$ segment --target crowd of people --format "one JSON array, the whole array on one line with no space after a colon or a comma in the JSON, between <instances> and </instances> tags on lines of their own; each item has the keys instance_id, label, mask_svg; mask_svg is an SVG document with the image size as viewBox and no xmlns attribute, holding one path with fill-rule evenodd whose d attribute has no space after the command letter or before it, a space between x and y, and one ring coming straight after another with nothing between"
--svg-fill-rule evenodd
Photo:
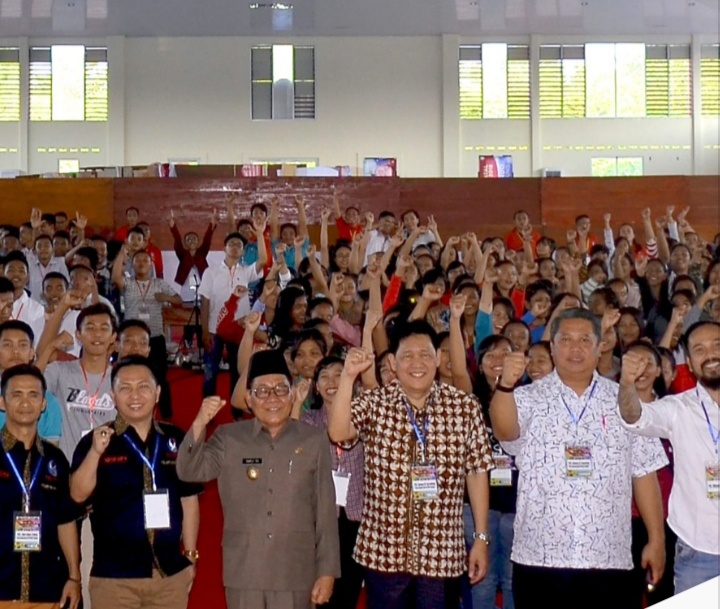
<instances>
[{"instance_id":1,"label":"crowd of people","mask_svg":"<svg viewBox=\"0 0 720 609\"><path fill-rule=\"evenodd\" d=\"M167 218L178 262L174 285L164 280L162 255L136 208L126 210L127 223L109 237L87 233L87 218L33 209L29 223L0 226L0 435L0 600L52 602L74 609L82 605L79 524L89 515L94 540L88 602L96 609L185 608L195 573L202 484L217 478L224 515L223 580L229 609L355 609L364 585L368 609L523 609L538 607L638 609L671 597L720 574L720 233L707 243L689 224L689 209L644 210L638 224L614 227L609 213L598 237L587 215L580 215L561 243L542 234L519 209L508 234L480 240L473 231L454 236L413 210L373 214L345 204L338 188L331 207L321 209L318 243L311 241L303 196L293 198L294 216L281 223L280 200L254 204L245 218L228 198L222 263L207 262L219 215L213 210L204 234L182 233L174 211ZM184 338L197 337L203 360L203 401L187 434L172 425L163 308L198 303L199 323ZM216 383L224 359L230 365L231 395L219 397ZM236 422L206 431L221 408L231 408Z\"/></svg>"}]
</instances>

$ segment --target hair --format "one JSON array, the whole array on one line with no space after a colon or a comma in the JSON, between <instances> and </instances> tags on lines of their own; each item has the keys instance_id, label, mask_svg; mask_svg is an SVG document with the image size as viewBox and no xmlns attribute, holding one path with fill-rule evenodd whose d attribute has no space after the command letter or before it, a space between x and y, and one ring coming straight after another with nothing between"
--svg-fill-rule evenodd
<instances>
[{"instance_id":1,"label":"hair","mask_svg":"<svg viewBox=\"0 0 720 609\"><path fill-rule=\"evenodd\" d=\"M291 349L291 359L294 361L297 356L301 344L310 341L315 342L325 357L328 353L328 346L322 333L317 329L308 329L304 328L295 334Z\"/></svg>"},{"instance_id":2,"label":"hair","mask_svg":"<svg viewBox=\"0 0 720 609\"><path fill-rule=\"evenodd\" d=\"M250 211L251 216L252 214L255 209L259 209L263 211L266 215L268 214L268 210L266 205L262 203L255 203L251 206Z\"/></svg>"},{"instance_id":3,"label":"hair","mask_svg":"<svg viewBox=\"0 0 720 609\"><path fill-rule=\"evenodd\" d=\"M65 239L69 241L70 241L70 235L67 231L63 230L59 230L54 233L52 237L52 239L53 243L55 239Z\"/></svg>"},{"instance_id":4,"label":"hair","mask_svg":"<svg viewBox=\"0 0 720 609\"><path fill-rule=\"evenodd\" d=\"M95 271L86 265L82 264L75 264L77 265L72 265L68 270L68 274L71 275L76 271L85 271L93 275L94 276L95 275Z\"/></svg>"},{"instance_id":5,"label":"hair","mask_svg":"<svg viewBox=\"0 0 720 609\"><path fill-rule=\"evenodd\" d=\"M131 206L127 208L126 207L125 214L127 217L128 212L133 211L135 211L139 216L140 212L138 208L133 206Z\"/></svg>"},{"instance_id":6,"label":"hair","mask_svg":"<svg viewBox=\"0 0 720 609\"><path fill-rule=\"evenodd\" d=\"M378 219L381 220L384 218L389 217L393 219L394 221L395 217L395 216L393 212L387 210L383 210L379 215Z\"/></svg>"},{"instance_id":7,"label":"hair","mask_svg":"<svg viewBox=\"0 0 720 609\"><path fill-rule=\"evenodd\" d=\"M56 224L56 218L54 214L50 213L43 213L41 216L41 222L46 222L50 224L54 227Z\"/></svg>"},{"instance_id":8,"label":"hair","mask_svg":"<svg viewBox=\"0 0 720 609\"><path fill-rule=\"evenodd\" d=\"M503 307L510 321L516 319L517 313L514 305L512 301L508 298L503 297L493 298L493 310L498 306Z\"/></svg>"},{"instance_id":9,"label":"hair","mask_svg":"<svg viewBox=\"0 0 720 609\"><path fill-rule=\"evenodd\" d=\"M92 304L82 309L79 314L76 320L76 330L80 331L84 322L87 317L93 316L106 315L110 318L112 330L113 333L117 333L117 322L113 313L109 306L101 302L100 303Z\"/></svg>"},{"instance_id":10,"label":"hair","mask_svg":"<svg viewBox=\"0 0 720 609\"><path fill-rule=\"evenodd\" d=\"M588 310L579 308L571 308L563 311L556 316L551 325L551 341L554 341L557 334L560 328L561 322L567 320L580 319L585 320L590 322L598 343L602 342L602 330L600 320Z\"/></svg>"},{"instance_id":11,"label":"hair","mask_svg":"<svg viewBox=\"0 0 720 609\"><path fill-rule=\"evenodd\" d=\"M677 242L670 249L670 253L672 256L672 253L678 249L683 248L692 256L692 252L691 252L689 247L684 243Z\"/></svg>"},{"instance_id":12,"label":"hair","mask_svg":"<svg viewBox=\"0 0 720 609\"><path fill-rule=\"evenodd\" d=\"M295 233L297 237L298 232L298 228L297 225L291 222L287 222L282 224L281 224L279 229L281 234L287 228L292 228Z\"/></svg>"},{"instance_id":13,"label":"hair","mask_svg":"<svg viewBox=\"0 0 720 609\"><path fill-rule=\"evenodd\" d=\"M687 298L691 304L694 304L696 299L696 294L691 291L692 290L682 288L681 289L677 289L673 291L670 297L670 302L677 296L683 296Z\"/></svg>"},{"instance_id":14,"label":"hair","mask_svg":"<svg viewBox=\"0 0 720 609\"><path fill-rule=\"evenodd\" d=\"M519 209L515 211L513 215L513 220L517 219L517 217L521 214L523 214L528 215L526 211L523 209Z\"/></svg>"},{"instance_id":15,"label":"hair","mask_svg":"<svg viewBox=\"0 0 720 609\"><path fill-rule=\"evenodd\" d=\"M7 237L11 237L15 238L19 240L20 234L19 230L17 227L13 226L8 226L6 227L5 228L5 233L3 237L3 239Z\"/></svg>"},{"instance_id":16,"label":"hair","mask_svg":"<svg viewBox=\"0 0 720 609\"><path fill-rule=\"evenodd\" d=\"M289 286L280 292L277 303L275 317L273 323L273 332L283 340L288 340L293 324L291 316L291 312L296 300L302 297L307 297L306 292L299 287Z\"/></svg>"},{"instance_id":17,"label":"hair","mask_svg":"<svg viewBox=\"0 0 720 609\"><path fill-rule=\"evenodd\" d=\"M58 279L62 280L67 290L69 286L69 282L66 276L59 272L53 271L46 274L43 278L42 285L44 290L45 285L48 280L54 279Z\"/></svg>"},{"instance_id":18,"label":"hair","mask_svg":"<svg viewBox=\"0 0 720 609\"><path fill-rule=\"evenodd\" d=\"M9 265L12 261L18 261L22 263L25 267L27 272L29 270L29 266L28 261L25 255L20 251L10 251L5 257L5 261L4 262L5 266Z\"/></svg>"},{"instance_id":19,"label":"hair","mask_svg":"<svg viewBox=\"0 0 720 609\"><path fill-rule=\"evenodd\" d=\"M14 293L14 285L10 280L5 277L0 277L0 294L9 293Z\"/></svg>"},{"instance_id":20,"label":"hair","mask_svg":"<svg viewBox=\"0 0 720 609\"><path fill-rule=\"evenodd\" d=\"M537 342L530 345L528 349L528 352L535 347L539 347L544 349L552 359L552 350L550 341L542 340ZM553 363L554 366L554 360Z\"/></svg>"},{"instance_id":21,"label":"hair","mask_svg":"<svg viewBox=\"0 0 720 609\"><path fill-rule=\"evenodd\" d=\"M400 219L404 221L404 219L407 215L411 213L414 214L419 220L420 216L419 214L414 208L410 208L406 210L400 215Z\"/></svg>"},{"instance_id":22,"label":"hair","mask_svg":"<svg viewBox=\"0 0 720 609\"><path fill-rule=\"evenodd\" d=\"M396 325L390 339L390 352L395 354L403 341L413 336L427 336L434 345L436 338L436 333L432 326L424 320L414 320L404 322Z\"/></svg>"},{"instance_id":23,"label":"hair","mask_svg":"<svg viewBox=\"0 0 720 609\"><path fill-rule=\"evenodd\" d=\"M153 363L149 358L133 355L120 359L113 367L111 373L111 386L114 388L116 378L119 372L124 368L131 366L142 366L148 369L152 375L156 385L159 385L159 377Z\"/></svg>"},{"instance_id":24,"label":"hair","mask_svg":"<svg viewBox=\"0 0 720 609\"><path fill-rule=\"evenodd\" d=\"M33 343L35 338L35 334L30 325L25 322L18 320L9 320L0 324L0 339L5 331L15 330L20 331L26 334L30 340L31 343Z\"/></svg>"},{"instance_id":25,"label":"hair","mask_svg":"<svg viewBox=\"0 0 720 609\"><path fill-rule=\"evenodd\" d=\"M0 392L3 398L5 398L8 384L12 378L20 376L32 376L41 382L43 397L47 390L47 382L42 372L35 366L31 364L20 364L7 369L2 373L2 377L0 381Z\"/></svg>"},{"instance_id":26,"label":"hair","mask_svg":"<svg viewBox=\"0 0 720 609\"><path fill-rule=\"evenodd\" d=\"M576 225L580 220L586 219L590 219L588 215L586 214L581 214L577 216L576 215L575 221Z\"/></svg>"},{"instance_id":27,"label":"hair","mask_svg":"<svg viewBox=\"0 0 720 609\"><path fill-rule=\"evenodd\" d=\"M657 351L660 353L661 357L667 358L672 368L673 372L676 370L677 365L673 351L669 348L660 346L656 346Z\"/></svg>"},{"instance_id":28,"label":"hair","mask_svg":"<svg viewBox=\"0 0 720 609\"><path fill-rule=\"evenodd\" d=\"M343 366L343 360L335 356L329 355L324 357L316 366L313 376L312 383L312 388L310 396L310 408L314 410L319 410L323 405L323 400L317 389L318 380L322 371L334 365L338 365Z\"/></svg>"},{"instance_id":29,"label":"hair","mask_svg":"<svg viewBox=\"0 0 720 609\"><path fill-rule=\"evenodd\" d=\"M141 320L137 319L125 319L117 328L117 334L119 338L127 329L134 328L138 328L147 333L148 337L151 337L151 331L147 323Z\"/></svg>"},{"instance_id":30,"label":"hair","mask_svg":"<svg viewBox=\"0 0 720 609\"><path fill-rule=\"evenodd\" d=\"M590 250L590 257L593 258L598 254L604 254L609 255L609 250L606 245L599 244L595 244Z\"/></svg>"},{"instance_id":31,"label":"hair","mask_svg":"<svg viewBox=\"0 0 720 609\"><path fill-rule=\"evenodd\" d=\"M390 350L385 350L377 355L375 359L375 376L377 381L380 386L382 386L382 381L380 369L384 361L386 360L388 356L392 354Z\"/></svg>"},{"instance_id":32,"label":"hair","mask_svg":"<svg viewBox=\"0 0 720 609\"><path fill-rule=\"evenodd\" d=\"M318 330L320 325L329 325L331 323L321 318L313 318L311 319L307 319L302 326L302 330L306 330L313 329Z\"/></svg>"},{"instance_id":33,"label":"hair","mask_svg":"<svg viewBox=\"0 0 720 609\"><path fill-rule=\"evenodd\" d=\"M444 285L444 291L447 291L448 286L448 282L445 274L440 268L434 267L436 268L429 269L420 279L420 284L422 287L433 284L438 280L442 280Z\"/></svg>"},{"instance_id":34,"label":"hair","mask_svg":"<svg viewBox=\"0 0 720 609\"><path fill-rule=\"evenodd\" d=\"M39 241L44 240L48 241L51 245L53 240L50 236L43 233L40 233L35 239L33 244L33 248L36 246Z\"/></svg>"},{"instance_id":35,"label":"hair","mask_svg":"<svg viewBox=\"0 0 720 609\"><path fill-rule=\"evenodd\" d=\"M531 330L529 326L526 322L521 319L510 319L503 327L499 336L505 337L505 333L509 326L513 325L522 326L527 332L529 341L533 340L532 339Z\"/></svg>"},{"instance_id":36,"label":"hair","mask_svg":"<svg viewBox=\"0 0 720 609\"><path fill-rule=\"evenodd\" d=\"M637 341L628 345L624 352L624 354L634 349L644 349L649 352L650 352L654 359L658 368L662 369L662 353L653 345L644 341ZM665 382L662 372L653 382L653 389L658 399L666 396L668 392L668 388Z\"/></svg>"},{"instance_id":37,"label":"hair","mask_svg":"<svg viewBox=\"0 0 720 609\"><path fill-rule=\"evenodd\" d=\"M710 276L713 270L720 264L720 258L716 258L710 262L705 272L703 280L703 289L706 290L710 287ZM720 250L716 251L716 255L720 255Z\"/></svg>"},{"instance_id":38,"label":"hair","mask_svg":"<svg viewBox=\"0 0 720 609\"><path fill-rule=\"evenodd\" d=\"M68 220L68 216L66 212L64 211L59 211L54 214L57 220L58 217L63 217Z\"/></svg>"},{"instance_id":39,"label":"hair","mask_svg":"<svg viewBox=\"0 0 720 609\"><path fill-rule=\"evenodd\" d=\"M316 307L323 305L328 305L332 306L334 312L334 307L333 302L328 298L323 296L319 296L311 299L308 303L308 309L307 307L308 317L311 313Z\"/></svg>"},{"instance_id":40,"label":"hair","mask_svg":"<svg viewBox=\"0 0 720 609\"><path fill-rule=\"evenodd\" d=\"M493 393L493 391L482 369L482 361L487 353L502 343L507 343L512 350L512 345L509 339L501 335L491 335L484 338L479 344L476 359L478 367L478 373L473 388L473 392L480 401L483 411L483 415L488 421L488 410Z\"/></svg>"},{"instance_id":41,"label":"hair","mask_svg":"<svg viewBox=\"0 0 720 609\"><path fill-rule=\"evenodd\" d=\"M594 259L590 261L587 267L588 275L591 269L595 267L599 267L604 274L608 277L608 270L607 266L604 261L598 259Z\"/></svg>"},{"instance_id":42,"label":"hair","mask_svg":"<svg viewBox=\"0 0 720 609\"><path fill-rule=\"evenodd\" d=\"M92 241L101 241L107 244L108 243L108 239L102 235L100 234L95 234L89 238Z\"/></svg>"},{"instance_id":43,"label":"hair","mask_svg":"<svg viewBox=\"0 0 720 609\"><path fill-rule=\"evenodd\" d=\"M543 279L539 279L529 284L526 288L525 300L529 305L529 301L539 292L545 292L551 299L553 295L553 287L550 281Z\"/></svg>"},{"instance_id":44,"label":"hair","mask_svg":"<svg viewBox=\"0 0 720 609\"><path fill-rule=\"evenodd\" d=\"M611 288L607 287L600 287L591 292L591 297L595 295L599 295L604 301L606 305L616 309L618 309L620 306L619 300L616 294Z\"/></svg>"},{"instance_id":45,"label":"hair","mask_svg":"<svg viewBox=\"0 0 720 609\"><path fill-rule=\"evenodd\" d=\"M149 251L143 248L138 250L133 254L132 259L133 260L139 255L143 254L148 256L152 263L152 256Z\"/></svg>"},{"instance_id":46,"label":"hair","mask_svg":"<svg viewBox=\"0 0 720 609\"><path fill-rule=\"evenodd\" d=\"M84 246L75 251L75 256L86 257L90 263L90 267L93 269L96 269L99 261L99 256L96 249L91 246Z\"/></svg>"},{"instance_id":47,"label":"hair","mask_svg":"<svg viewBox=\"0 0 720 609\"><path fill-rule=\"evenodd\" d=\"M138 226L136 224L136 226L128 230L128 239L131 234L138 234L142 236L144 240L145 238L145 234L143 230Z\"/></svg>"},{"instance_id":48,"label":"hair","mask_svg":"<svg viewBox=\"0 0 720 609\"><path fill-rule=\"evenodd\" d=\"M690 325L681 337L680 341L685 352L688 357L690 356L689 347L690 338L695 332L703 327L708 326L714 327L720 334L720 323L713 321L705 320L701 320Z\"/></svg>"},{"instance_id":49,"label":"hair","mask_svg":"<svg viewBox=\"0 0 720 609\"><path fill-rule=\"evenodd\" d=\"M238 232L231 232L226 235L223 242L224 246L226 246L228 242L232 239L238 239L242 242L244 247L247 243L247 240Z\"/></svg>"},{"instance_id":50,"label":"hair","mask_svg":"<svg viewBox=\"0 0 720 609\"><path fill-rule=\"evenodd\" d=\"M635 307L626 306L619 309L620 317L627 315L631 316L637 324L640 330L640 335L644 334L645 326L645 320L642 313L639 309Z\"/></svg>"}]
</instances>

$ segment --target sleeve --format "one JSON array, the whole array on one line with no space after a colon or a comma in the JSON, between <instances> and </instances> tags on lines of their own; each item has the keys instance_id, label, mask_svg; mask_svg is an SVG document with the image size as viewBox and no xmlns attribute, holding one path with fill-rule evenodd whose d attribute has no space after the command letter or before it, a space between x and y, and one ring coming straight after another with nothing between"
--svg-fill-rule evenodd
<instances>
[{"instance_id":1,"label":"sleeve","mask_svg":"<svg viewBox=\"0 0 720 609\"><path fill-rule=\"evenodd\" d=\"M386 314L388 310L398 302L402 287L402 280L394 274L390 281L382 302L383 313Z\"/></svg>"},{"instance_id":2,"label":"sleeve","mask_svg":"<svg viewBox=\"0 0 720 609\"><path fill-rule=\"evenodd\" d=\"M670 237L676 241L680 241L680 239L677 222L672 222L668 223L668 232Z\"/></svg>"},{"instance_id":3,"label":"sleeve","mask_svg":"<svg viewBox=\"0 0 720 609\"><path fill-rule=\"evenodd\" d=\"M173 238L173 248L178 259L178 260L182 260L185 253L185 250L182 243L182 238L176 225L174 225L170 228Z\"/></svg>"},{"instance_id":4,"label":"sleeve","mask_svg":"<svg viewBox=\"0 0 720 609\"><path fill-rule=\"evenodd\" d=\"M254 262L245 266L246 272L246 280L248 284L253 283L260 280L263 276L263 270L258 270ZM257 256L254 258L257 259Z\"/></svg>"},{"instance_id":5,"label":"sleeve","mask_svg":"<svg viewBox=\"0 0 720 609\"><path fill-rule=\"evenodd\" d=\"M535 322L536 318L530 311L527 311L521 318L521 320L529 326L530 326Z\"/></svg>"},{"instance_id":6,"label":"sleeve","mask_svg":"<svg viewBox=\"0 0 720 609\"><path fill-rule=\"evenodd\" d=\"M197 251L200 255L206 258L211 246L212 238L214 233L215 227L210 223L204 234L202 242L200 246Z\"/></svg>"},{"instance_id":7,"label":"sleeve","mask_svg":"<svg viewBox=\"0 0 720 609\"><path fill-rule=\"evenodd\" d=\"M480 404L475 397L468 396L467 400L469 401L472 412L470 419L470 427L466 442L465 474L470 475L490 471L493 467L493 462L489 439L486 428L482 420Z\"/></svg>"},{"instance_id":8,"label":"sleeve","mask_svg":"<svg viewBox=\"0 0 720 609\"><path fill-rule=\"evenodd\" d=\"M210 299L212 290L212 272L207 272L211 270L209 269L204 273L203 273L199 288L198 289L198 294L206 298Z\"/></svg>"},{"instance_id":9,"label":"sleeve","mask_svg":"<svg viewBox=\"0 0 720 609\"><path fill-rule=\"evenodd\" d=\"M159 283L160 290L159 291L166 295L171 296L178 296L178 293L164 280L160 278Z\"/></svg>"},{"instance_id":10,"label":"sleeve","mask_svg":"<svg viewBox=\"0 0 720 609\"><path fill-rule=\"evenodd\" d=\"M58 441L62 434L62 417L60 404L52 393L46 391L46 407L38 422L38 433L42 439L52 441Z\"/></svg>"},{"instance_id":11,"label":"sleeve","mask_svg":"<svg viewBox=\"0 0 720 609\"><path fill-rule=\"evenodd\" d=\"M92 446L92 440L93 434L89 433L83 437L75 448L70 469L71 474L77 470L86 458Z\"/></svg>"},{"instance_id":12,"label":"sleeve","mask_svg":"<svg viewBox=\"0 0 720 609\"><path fill-rule=\"evenodd\" d=\"M358 327L351 324L341 318L336 314L332 319L330 323L331 331L339 338L351 346L358 347L361 345L362 338L362 334Z\"/></svg>"},{"instance_id":13,"label":"sleeve","mask_svg":"<svg viewBox=\"0 0 720 609\"><path fill-rule=\"evenodd\" d=\"M477 354L479 346L483 339L492 334L492 316L482 311L478 311L476 318L475 331L474 352Z\"/></svg>"},{"instance_id":14,"label":"sleeve","mask_svg":"<svg viewBox=\"0 0 720 609\"><path fill-rule=\"evenodd\" d=\"M365 441L371 429L373 419L372 414L372 406L375 401L379 399L382 388L378 388L370 391L366 391L352 400L351 405L351 421L353 426L358 433L360 440Z\"/></svg>"},{"instance_id":15,"label":"sleeve","mask_svg":"<svg viewBox=\"0 0 720 609\"><path fill-rule=\"evenodd\" d=\"M57 399L57 394L59 393L60 389L58 382L60 377L60 372L59 365L56 361L48 364L44 372L44 376L46 381L47 392L51 394Z\"/></svg>"},{"instance_id":16,"label":"sleeve","mask_svg":"<svg viewBox=\"0 0 720 609\"><path fill-rule=\"evenodd\" d=\"M604 245L608 248L609 252L609 257L613 257L612 256L615 250L614 236L611 228L606 227L604 230Z\"/></svg>"},{"instance_id":17,"label":"sleeve","mask_svg":"<svg viewBox=\"0 0 720 609\"><path fill-rule=\"evenodd\" d=\"M293 277L291 272L289 271L286 273L278 273L278 279L281 290L285 289L290 281L291 281ZM289 264L287 268L293 268Z\"/></svg>"},{"instance_id":18,"label":"sleeve","mask_svg":"<svg viewBox=\"0 0 720 609\"><path fill-rule=\"evenodd\" d=\"M316 488L316 527L315 531L316 551L316 576L340 577L340 556L339 535L337 522L335 490L331 472L330 449L329 442L326 434L320 434L318 438L316 476L315 484Z\"/></svg>"},{"instance_id":19,"label":"sleeve","mask_svg":"<svg viewBox=\"0 0 720 609\"><path fill-rule=\"evenodd\" d=\"M518 423L520 430L520 436L522 437L530 421L533 410L532 405L533 400L528 390L533 385L527 385L518 388L512 393L516 404Z\"/></svg>"},{"instance_id":20,"label":"sleeve","mask_svg":"<svg viewBox=\"0 0 720 609\"><path fill-rule=\"evenodd\" d=\"M651 438L638 436L632 438L632 478L638 478L644 476L661 469L669 464L669 462L661 443L658 438Z\"/></svg>"},{"instance_id":21,"label":"sleeve","mask_svg":"<svg viewBox=\"0 0 720 609\"><path fill-rule=\"evenodd\" d=\"M153 259L153 264L154 264L157 277L162 278L164 277L164 271L162 253L159 248L155 248Z\"/></svg>"},{"instance_id":22,"label":"sleeve","mask_svg":"<svg viewBox=\"0 0 720 609\"><path fill-rule=\"evenodd\" d=\"M516 317L522 314L525 309L525 290L521 290L514 287L510 295L512 301L515 308L515 313Z\"/></svg>"},{"instance_id":23,"label":"sleeve","mask_svg":"<svg viewBox=\"0 0 720 609\"><path fill-rule=\"evenodd\" d=\"M647 255L649 259L657 259L659 256L659 250L658 245L656 240L648 240L646 244Z\"/></svg>"},{"instance_id":24,"label":"sleeve","mask_svg":"<svg viewBox=\"0 0 720 609\"><path fill-rule=\"evenodd\" d=\"M219 426L208 442L203 438L196 442L194 441L192 429L187 432L179 448L176 464L178 476L181 480L188 482L206 482L218 478L224 465L225 426Z\"/></svg>"},{"instance_id":25,"label":"sleeve","mask_svg":"<svg viewBox=\"0 0 720 609\"><path fill-rule=\"evenodd\" d=\"M648 437L658 437L671 439L672 431L677 413L683 408L683 403L675 396L668 396L654 402L642 404L642 409L640 418L633 424L626 423L620 415L621 424L627 429L635 434ZM618 404L618 413L620 412Z\"/></svg>"},{"instance_id":26,"label":"sleeve","mask_svg":"<svg viewBox=\"0 0 720 609\"><path fill-rule=\"evenodd\" d=\"M84 506L75 503L70 496L69 481L70 468L67 460L64 454L57 448L52 454L52 459L55 461L58 473L57 480L59 495L59 507L57 519L59 525L67 524L79 519L85 512Z\"/></svg>"}]
</instances>

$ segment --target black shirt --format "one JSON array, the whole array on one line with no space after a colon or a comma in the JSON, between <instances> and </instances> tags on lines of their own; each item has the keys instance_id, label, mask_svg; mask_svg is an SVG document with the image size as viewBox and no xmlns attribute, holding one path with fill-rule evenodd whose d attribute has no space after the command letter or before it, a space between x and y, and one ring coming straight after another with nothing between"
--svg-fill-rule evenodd
<instances>
[{"instance_id":1,"label":"black shirt","mask_svg":"<svg viewBox=\"0 0 720 609\"><path fill-rule=\"evenodd\" d=\"M89 499L91 506L90 517L94 539L94 557L91 576L109 578L151 578L153 569L157 569L163 576L172 576L191 564L181 553L181 542L183 515L181 498L197 495L202 489L201 485L185 483L178 479L175 466L178 448L184 436L181 430L169 424L155 422L144 443L135 430L121 416L110 426L116 429L98 465L96 489ZM157 441L159 448L155 473L157 490L167 490L169 495L170 529L145 530L143 492L152 490L152 480L149 469L130 444L131 441L152 462ZM73 455L72 472L76 471L84 460L92 446L92 434L88 434L79 443Z\"/></svg>"},{"instance_id":2,"label":"black shirt","mask_svg":"<svg viewBox=\"0 0 720 609\"><path fill-rule=\"evenodd\" d=\"M24 600L28 602L58 602L68 578L68 567L58 539L58 526L72 522L82 515L82 509L69 498L69 464L60 449L37 438L29 451L4 427L1 432L2 446L0 453L0 600ZM41 511L41 550L37 552L14 552L14 513L23 510L23 493L7 457L12 458L20 476L24 476L29 455L29 471L34 473L40 459L37 479L30 492L30 511ZM23 566L23 553L28 557ZM23 599L23 587L28 597Z\"/></svg>"}]
</instances>

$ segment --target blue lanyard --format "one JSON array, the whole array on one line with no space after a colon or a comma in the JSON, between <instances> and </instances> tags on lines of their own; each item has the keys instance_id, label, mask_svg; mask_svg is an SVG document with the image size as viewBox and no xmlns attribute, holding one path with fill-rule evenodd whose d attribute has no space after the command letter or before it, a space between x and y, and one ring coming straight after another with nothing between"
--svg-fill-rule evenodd
<instances>
[{"instance_id":1,"label":"blue lanyard","mask_svg":"<svg viewBox=\"0 0 720 609\"><path fill-rule=\"evenodd\" d=\"M590 394L587 399L580 413L577 418L563 397L561 395L561 399L567 410L572 420L576 427L578 426L589 404L592 399L597 385L597 381L595 381L591 389Z\"/></svg>"},{"instance_id":2,"label":"blue lanyard","mask_svg":"<svg viewBox=\"0 0 720 609\"><path fill-rule=\"evenodd\" d=\"M717 455L719 451L718 444L720 441L720 428L716 434L714 428L710 420L708 411L699 395L698 389L696 387L696 394L700 402L704 412L708 426L710 434L712 440L715 445L715 451Z\"/></svg>"},{"instance_id":3,"label":"blue lanyard","mask_svg":"<svg viewBox=\"0 0 720 609\"><path fill-rule=\"evenodd\" d=\"M143 462L149 469L152 477L153 492L157 491L155 472L159 452L160 442L160 437L156 437L154 453L152 462L150 462L146 456L135 444L128 435L124 434L122 435L137 454Z\"/></svg>"},{"instance_id":4,"label":"blue lanyard","mask_svg":"<svg viewBox=\"0 0 720 609\"><path fill-rule=\"evenodd\" d=\"M422 460L425 461L426 451L425 452L427 435L429 420L429 415L425 417L423 425L423 431L421 432L413 413L407 402L405 402L405 406L416 437L420 445Z\"/></svg>"},{"instance_id":5,"label":"blue lanyard","mask_svg":"<svg viewBox=\"0 0 720 609\"><path fill-rule=\"evenodd\" d=\"M8 461L19 484L23 494L23 510L27 513L30 509L30 493L37 479L43 459L42 454L39 458L34 471L30 484L26 487L24 479L21 475L9 453L5 452Z\"/></svg>"}]
</instances>

